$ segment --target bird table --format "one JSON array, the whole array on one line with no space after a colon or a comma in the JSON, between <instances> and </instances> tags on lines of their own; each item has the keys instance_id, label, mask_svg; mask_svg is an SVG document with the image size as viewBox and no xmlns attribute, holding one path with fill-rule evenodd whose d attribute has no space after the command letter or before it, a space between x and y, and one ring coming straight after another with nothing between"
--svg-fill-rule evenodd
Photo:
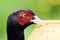
<instances>
[{"instance_id":1,"label":"bird table","mask_svg":"<svg viewBox=\"0 0 60 40\"><path fill-rule=\"evenodd\" d=\"M38 24L36 24L36 28L34 29L30 35L27 40L60 40L60 20L43 20L43 25L41 26Z\"/></svg>"}]
</instances>

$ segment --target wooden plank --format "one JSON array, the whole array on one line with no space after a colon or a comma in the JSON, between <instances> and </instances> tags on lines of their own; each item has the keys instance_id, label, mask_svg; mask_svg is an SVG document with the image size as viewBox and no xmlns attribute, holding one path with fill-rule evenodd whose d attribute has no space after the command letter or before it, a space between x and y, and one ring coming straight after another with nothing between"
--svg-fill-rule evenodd
<instances>
[{"instance_id":1,"label":"wooden plank","mask_svg":"<svg viewBox=\"0 0 60 40\"><path fill-rule=\"evenodd\" d=\"M41 26L37 24L35 29L33 30L31 34L28 38L27 40L60 40L60 20L43 20L43 25Z\"/></svg>"}]
</instances>

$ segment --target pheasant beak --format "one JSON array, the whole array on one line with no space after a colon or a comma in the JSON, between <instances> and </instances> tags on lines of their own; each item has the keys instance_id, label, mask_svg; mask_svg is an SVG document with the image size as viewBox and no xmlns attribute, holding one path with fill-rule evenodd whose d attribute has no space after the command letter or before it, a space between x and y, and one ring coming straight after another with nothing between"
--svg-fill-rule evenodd
<instances>
[{"instance_id":1,"label":"pheasant beak","mask_svg":"<svg viewBox=\"0 0 60 40\"><path fill-rule=\"evenodd\" d=\"M43 21L37 16L35 15L33 20L30 20L30 22L32 22L36 24L43 25Z\"/></svg>"}]
</instances>

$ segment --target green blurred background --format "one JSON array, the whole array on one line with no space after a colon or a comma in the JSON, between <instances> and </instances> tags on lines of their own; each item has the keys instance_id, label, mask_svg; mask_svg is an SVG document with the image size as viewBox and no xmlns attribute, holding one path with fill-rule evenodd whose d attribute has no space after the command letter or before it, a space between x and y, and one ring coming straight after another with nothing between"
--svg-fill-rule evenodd
<instances>
[{"instance_id":1,"label":"green blurred background","mask_svg":"<svg viewBox=\"0 0 60 40\"><path fill-rule=\"evenodd\" d=\"M6 31L6 26L7 22L6 24L8 16L14 11L17 9L22 8L28 8L32 10L38 17L39 15L39 19L40 18L43 20L60 20L60 0L0 0L0 40L7 40ZM34 25L30 25L29 27L25 29L25 40L26 40L32 31L35 27L35 23Z\"/></svg>"}]
</instances>

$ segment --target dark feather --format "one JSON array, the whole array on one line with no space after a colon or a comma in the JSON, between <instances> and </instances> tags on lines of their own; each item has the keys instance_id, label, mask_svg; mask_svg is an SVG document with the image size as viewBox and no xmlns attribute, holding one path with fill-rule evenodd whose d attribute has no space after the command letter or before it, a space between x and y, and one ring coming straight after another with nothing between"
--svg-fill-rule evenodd
<instances>
[{"instance_id":1,"label":"dark feather","mask_svg":"<svg viewBox=\"0 0 60 40\"><path fill-rule=\"evenodd\" d=\"M34 24L29 21L25 24L23 26L19 24L16 20L15 14L16 15L21 11L23 10L19 10L19 11L14 12L8 17L7 24L7 40L24 40L24 29L30 25L32 24ZM34 15L33 12L32 12L28 10L28 12L29 12L33 13L31 14Z\"/></svg>"}]
</instances>

